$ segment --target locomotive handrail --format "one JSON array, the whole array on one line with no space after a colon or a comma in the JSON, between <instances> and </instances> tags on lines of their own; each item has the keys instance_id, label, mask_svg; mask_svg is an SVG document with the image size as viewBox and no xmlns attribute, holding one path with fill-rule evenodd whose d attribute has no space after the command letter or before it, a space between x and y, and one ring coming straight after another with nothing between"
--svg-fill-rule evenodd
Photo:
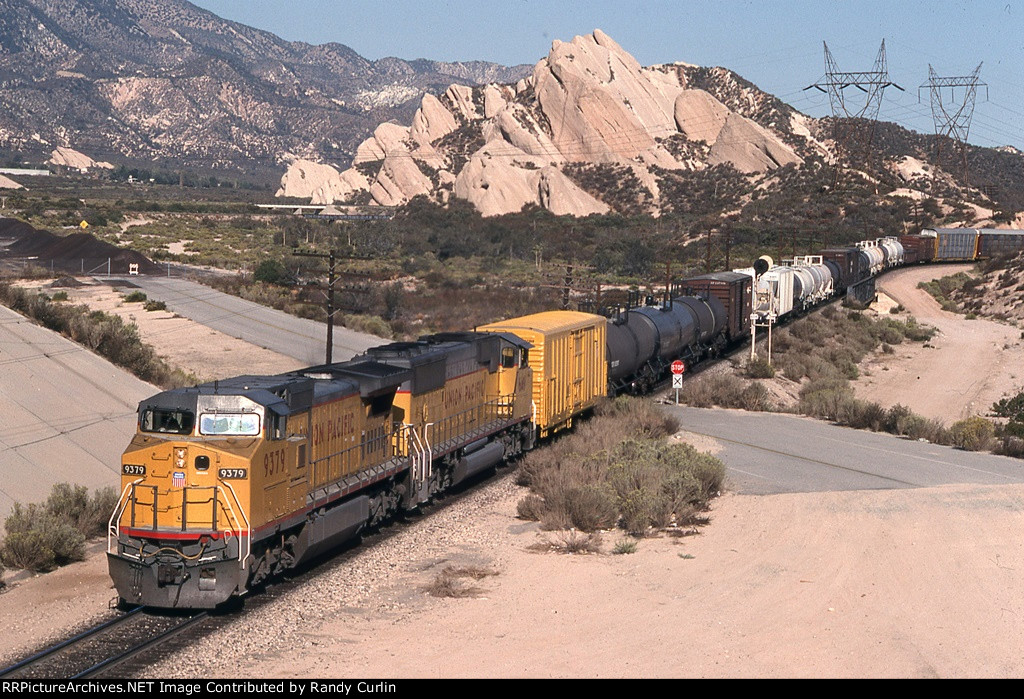
<instances>
[{"instance_id":1,"label":"locomotive handrail","mask_svg":"<svg viewBox=\"0 0 1024 699\"><path fill-rule=\"evenodd\" d=\"M244 520L246 537L245 546L245 556L242 555L242 545L239 546L239 559L240 565L244 568L246 560L251 552L252 541L251 528L249 520L233 487L230 483L225 481L223 484L230 492L235 501L238 506L239 512ZM238 517L236 516L229 500L225 497L225 503L230 517L234 519L234 524L240 533L242 529L239 525Z\"/></svg>"},{"instance_id":2,"label":"locomotive handrail","mask_svg":"<svg viewBox=\"0 0 1024 699\"><path fill-rule=\"evenodd\" d=\"M118 529L120 525L120 519L128 502L127 496L129 491L135 489L133 487L145 479L140 478L130 483L125 486L110 518L108 521L108 545L107 549L108 553L112 553L113 543L118 537Z\"/></svg>"}]
</instances>

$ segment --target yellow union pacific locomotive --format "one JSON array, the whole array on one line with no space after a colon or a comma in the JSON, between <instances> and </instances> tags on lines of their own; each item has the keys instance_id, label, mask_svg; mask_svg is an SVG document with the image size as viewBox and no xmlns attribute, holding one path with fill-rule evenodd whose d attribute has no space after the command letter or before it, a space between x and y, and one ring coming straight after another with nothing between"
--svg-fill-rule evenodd
<instances>
[{"instance_id":1,"label":"yellow union pacific locomotive","mask_svg":"<svg viewBox=\"0 0 1024 699\"><path fill-rule=\"evenodd\" d=\"M299 564L405 509L415 508L437 493L533 446L535 433L531 369L527 362L530 343L508 332L435 334L416 342L385 344L349 361L275 376L245 376L160 393L140 403L137 432L122 457L122 495L109 525L108 560L110 573L122 601L160 607L211 608L245 592L271 574Z\"/></svg>"}]
</instances>

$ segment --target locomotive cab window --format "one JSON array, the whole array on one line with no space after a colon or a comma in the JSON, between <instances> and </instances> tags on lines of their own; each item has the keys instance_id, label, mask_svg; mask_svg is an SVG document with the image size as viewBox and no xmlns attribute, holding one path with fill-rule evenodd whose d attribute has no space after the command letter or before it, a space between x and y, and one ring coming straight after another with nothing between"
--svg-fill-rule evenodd
<instances>
[{"instance_id":1,"label":"locomotive cab window","mask_svg":"<svg viewBox=\"0 0 1024 699\"><path fill-rule=\"evenodd\" d=\"M261 434L261 416L255 413L202 413L200 417L200 434L214 436L257 436Z\"/></svg>"},{"instance_id":2,"label":"locomotive cab window","mask_svg":"<svg viewBox=\"0 0 1024 699\"><path fill-rule=\"evenodd\" d=\"M517 348L513 347L503 347L501 351L501 367L506 369L511 368L516 368L518 356Z\"/></svg>"},{"instance_id":3,"label":"locomotive cab window","mask_svg":"<svg viewBox=\"0 0 1024 699\"><path fill-rule=\"evenodd\" d=\"M172 410L148 408L143 410L140 422L140 429L145 432L151 432L187 435L192 433L195 421L194 412L183 410Z\"/></svg>"}]
</instances>

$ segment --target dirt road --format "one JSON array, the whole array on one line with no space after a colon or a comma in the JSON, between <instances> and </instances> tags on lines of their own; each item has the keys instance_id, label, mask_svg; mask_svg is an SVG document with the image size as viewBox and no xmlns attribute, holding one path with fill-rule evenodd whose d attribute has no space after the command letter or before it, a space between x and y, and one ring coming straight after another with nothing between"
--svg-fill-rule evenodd
<instances>
[{"instance_id":1,"label":"dirt road","mask_svg":"<svg viewBox=\"0 0 1024 699\"><path fill-rule=\"evenodd\" d=\"M899 403L925 416L951 422L973 415L985 415L996 400L1024 389L1024 342L1021 330L1014 326L984 319L967 320L963 315L943 311L932 296L916 286L920 282L972 269L972 265L914 267L891 272L878 281L878 290L904 306L920 322L936 327L938 334L925 346L907 343L897 346L894 355L880 355L862 368L862 377L853 383L858 397L877 402L887 407Z\"/></svg>"}]
</instances>

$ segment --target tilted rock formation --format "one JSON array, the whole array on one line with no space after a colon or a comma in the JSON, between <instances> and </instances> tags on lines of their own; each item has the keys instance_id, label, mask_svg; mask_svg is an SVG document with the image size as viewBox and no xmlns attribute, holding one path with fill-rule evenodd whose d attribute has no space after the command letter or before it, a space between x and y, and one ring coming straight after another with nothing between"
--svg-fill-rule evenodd
<instances>
[{"instance_id":1,"label":"tilted rock formation","mask_svg":"<svg viewBox=\"0 0 1024 699\"><path fill-rule=\"evenodd\" d=\"M384 123L358 149L352 168L334 177L311 195L321 203L348 200L398 206L421 194L442 202L452 195L472 202L486 216L517 211L528 205L542 206L557 214L582 216L614 210L658 212L659 180L673 171L697 170L724 163L746 174L764 173L803 160L781 135L722 103L707 91L690 85L687 71L696 67L680 65L645 68L602 31L596 30L592 35L575 37L571 42L554 41L549 56L535 65L532 75L514 85L452 86L441 96L425 95L409 127ZM636 183L627 193L618 192L614 199L586 175L597 172L625 174ZM294 164L282 181L282 190L297 177Z\"/></svg>"},{"instance_id":2,"label":"tilted rock formation","mask_svg":"<svg viewBox=\"0 0 1024 699\"><path fill-rule=\"evenodd\" d=\"M22 185L4 175L0 174L0 189L21 189L24 187Z\"/></svg>"},{"instance_id":3,"label":"tilted rock formation","mask_svg":"<svg viewBox=\"0 0 1024 699\"><path fill-rule=\"evenodd\" d=\"M58 147L52 151L48 164L68 167L73 169L84 170L94 168L113 169L113 165L106 162L98 162L82 153L67 147Z\"/></svg>"}]
</instances>

